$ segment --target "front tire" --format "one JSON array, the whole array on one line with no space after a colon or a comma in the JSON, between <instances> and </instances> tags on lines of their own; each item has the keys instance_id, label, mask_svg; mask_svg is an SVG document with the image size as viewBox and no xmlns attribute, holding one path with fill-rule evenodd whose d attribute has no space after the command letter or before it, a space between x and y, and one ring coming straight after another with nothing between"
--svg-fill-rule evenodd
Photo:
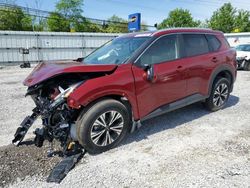
<instances>
[{"instance_id":1,"label":"front tire","mask_svg":"<svg viewBox=\"0 0 250 188\"><path fill-rule=\"evenodd\" d=\"M225 78L221 78L221 77L216 79L213 85L212 91L211 92L209 98L206 99L205 104L206 108L211 111L216 111L222 109L225 105L228 100L230 93L230 87L231 85L229 80Z\"/></svg>"},{"instance_id":2,"label":"front tire","mask_svg":"<svg viewBox=\"0 0 250 188\"><path fill-rule=\"evenodd\" d=\"M89 153L94 154L100 153L108 150L116 146L124 139L128 132L130 122L129 118L129 114L126 107L120 102L112 99L107 99L99 102L91 106L80 115L76 123L77 127L77 133L78 139L80 143Z\"/></svg>"}]
</instances>

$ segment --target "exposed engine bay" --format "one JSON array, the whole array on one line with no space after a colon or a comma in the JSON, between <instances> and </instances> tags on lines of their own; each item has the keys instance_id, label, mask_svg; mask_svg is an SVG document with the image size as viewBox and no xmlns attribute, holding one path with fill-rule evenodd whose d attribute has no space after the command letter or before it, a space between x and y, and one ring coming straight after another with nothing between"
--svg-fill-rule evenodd
<instances>
[{"instance_id":1,"label":"exposed engine bay","mask_svg":"<svg viewBox=\"0 0 250 188\"><path fill-rule=\"evenodd\" d=\"M45 139L52 143L54 139L58 140L60 143L64 153L72 149L75 144L79 145L77 141L75 120L76 121L81 109L74 109L69 107L67 103L67 99L70 94L79 86L89 79L101 76L105 73L93 73L83 74L79 73L77 74L66 74L55 77L45 81L39 84L29 87L25 96L30 95L36 105L31 116L27 116L23 121L20 126L16 131L14 140L12 141L14 145L18 145L23 141L24 137L28 130L36 119L40 116L42 120L42 128L37 128L34 133L35 137L34 142L37 147L42 147Z\"/></svg>"}]
</instances>

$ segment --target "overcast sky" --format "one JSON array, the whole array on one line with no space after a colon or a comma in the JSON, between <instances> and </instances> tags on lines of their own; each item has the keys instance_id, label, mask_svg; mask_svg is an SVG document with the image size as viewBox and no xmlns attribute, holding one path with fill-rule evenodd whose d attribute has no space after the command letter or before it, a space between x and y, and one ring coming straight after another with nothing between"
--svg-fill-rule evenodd
<instances>
[{"instance_id":1,"label":"overcast sky","mask_svg":"<svg viewBox=\"0 0 250 188\"><path fill-rule=\"evenodd\" d=\"M232 2L233 6L239 9L244 9L250 11L250 0L233 0L229 1L221 0L84 0L84 4L83 8L84 12L84 16L94 18L102 19L106 19L110 17L114 14L127 20L128 14L140 12L142 15L142 20L146 22L149 26L160 22L165 18L166 18L169 12L170 11L176 8L182 8L190 10L194 18L197 19L203 20L207 19L211 16L213 12L227 2ZM41 2L41 7L36 7L35 0L16 0L16 4L23 6L28 6L32 8L38 8L50 11L54 10L55 5L58 0L37 0Z\"/></svg>"}]
</instances>

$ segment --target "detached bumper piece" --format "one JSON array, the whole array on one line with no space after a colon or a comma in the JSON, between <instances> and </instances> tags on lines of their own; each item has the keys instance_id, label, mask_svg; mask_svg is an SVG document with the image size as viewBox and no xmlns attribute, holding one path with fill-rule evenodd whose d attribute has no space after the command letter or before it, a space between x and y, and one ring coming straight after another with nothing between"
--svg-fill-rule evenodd
<instances>
[{"instance_id":1,"label":"detached bumper piece","mask_svg":"<svg viewBox=\"0 0 250 188\"><path fill-rule=\"evenodd\" d=\"M29 129L33 124L35 120L36 120L39 115L39 112L37 108L35 108L34 107L33 112L31 116L27 116L22 122L20 125L20 127L18 127L14 136L14 139L12 141L13 144L17 146L22 142Z\"/></svg>"},{"instance_id":2,"label":"detached bumper piece","mask_svg":"<svg viewBox=\"0 0 250 188\"><path fill-rule=\"evenodd\" d=\"M243 58L237 58L237 69L245 69L248 64L250 61L250 60L247 60Z\"/></svg>"},{"instance_id":3,"label":"detached bumper piece","mask_svg":"<svg viewBox=\"0 0 250 188\"><path fill-rule=\"evenodd\" d=\"M59 140L63 148L62 155L64 156L62 160L54 167L46 181L49 182L60 183L66 176L70 170L72 170L79 161L86 153L85 149L77 142L72 141L69 137L70 132L69 128L69 124L60 124L51 128L55 131L51 133L45 124L43 128L38 128L34 131L35 135L34 144L38 147L42 147L44 140L48 140L51 144L51 148L48 153L48 157L52 157L56 154L53 149L53 144L52 142L54 138ZM39 115L43 116L45 112L40 111L37 106L33 111L32 115L25 118L17 129L12 142L16 146L20 145L23 140L29 129L33 124Z\"/></svg>"},{"instance_id":4,"label":"detached bumper piece","mask_svg":"<svg viewBox=\"0 0 250 188\"><path fill-rule=\"evenodd\" d=\"M81 158L85 155L86 151L84 150L79 150L78 153L75 152L71 155L66 156L66 157L55 166L47 179L47 183L48 182L60 183L66 176L69 172L69 171L75 167L76 163L78 163Z\"/></svg>"},{"instance_id":5,"label":"detached bumper piece","mask_svg":"<svg viewBox=\"0 0 250 188\"><path fill-rule=\"evenodd\" d=\"M242 69L244 66L244 59L237 59L237 67L238 69Z\"/></svg>"}]
</instances>

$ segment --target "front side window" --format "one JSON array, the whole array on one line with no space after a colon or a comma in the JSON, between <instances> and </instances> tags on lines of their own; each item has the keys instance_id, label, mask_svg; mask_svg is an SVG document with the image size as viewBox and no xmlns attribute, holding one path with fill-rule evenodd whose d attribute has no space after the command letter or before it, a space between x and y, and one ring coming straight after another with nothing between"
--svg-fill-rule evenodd
<instances>
[{"instance_id":1,"label":"front side window","mask_svg":"<svg viewBox=\"0 0 250 188\"><path fill-rule=\"evenodd\" d=\"M107 43L103 46L98 49L85 58L83 61L84 64L120 64L125 63L127 59L131 57L134 52L145 42L151 38L149 37L126 37L122 38L117 38Z\"/></svg>"},{"instance_id":2,"label":"front side window","mask_svg":"<svg viewBox=\"0 0 250 188\"><path fill-rule=\"evenodd\" d=\"M179 57L177 42L177 35L169 35L160 38L151 45L142 55L139 60L139 63L142 65L148 64L147 65L151 64L155 64L173 60L178 59Z\"/></svg>"},{"instance_id":3,"label":"front side window","mask_svg":"<svg viewBox=\"0 0 250 188\"><path fill-rule=\"evenodd\" d=\"M189 57L199 55L205 54L209 52L209 49L207 41L204 34L183 34L184 45L186 56L187 57Z\"/></svg>"}]
</instances>

